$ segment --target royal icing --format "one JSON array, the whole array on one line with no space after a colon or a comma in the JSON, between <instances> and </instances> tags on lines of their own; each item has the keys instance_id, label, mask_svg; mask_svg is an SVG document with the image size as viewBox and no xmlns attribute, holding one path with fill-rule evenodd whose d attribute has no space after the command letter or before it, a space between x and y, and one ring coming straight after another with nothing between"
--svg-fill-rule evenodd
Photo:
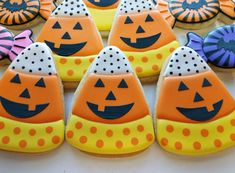
<instances>
[{"instance_id":1,"label":"royal icing","mask_svg":"<svg viewBox=\"0 0 235 173\"><path fill-rule=\"evenodd\" d=\"M118 46L127 56L139 77L150 77L154 76L158 74L161 68L162 64L165 60L170 54L178 45L177 44L176 37L171 28L156 9L152 1L148 0L135 0L131 1L123 1L121 2L116 14L116 18L112 27L111 32L108 39L108 45ZM163 49L167 53L163 55ZM153 61L157 58L157 59L161 61Z\"/></svg>"},{"instance_id":2,"label":"royal icing","mask_svg":"<svg viewBox=\"0 0 235 173\"><path fill-rule=\"evenodd\" d=\"M234 32L235 34L235 25L229 25L225 26L219 27L212 31L208 33L208 34L204 39L197 35L193 33L189 33L188 36L188 41L187 45L195 50L206 60L214 65L215 65L222 68L234 68L235 66L235 50L233 46L235 39Z\"/></svg>"},{"instance_id":3,"label":"royal icing","mask_svg":"<svg viewBox=\"0 0 235 173\"><path fill-rule=\"evenodd\" d=\"M34 43L29 46L15 59L3 75L0 82L0 94L1 98L0 111L0 120L2 129L0 133L0 138L3 141L0 145L0 149L11 151L34 153L47 151L56 148L63 142L64 134L64 122L63 120L64 116L62 92L61 85L59 81L59 78L55 70L55 66L51 54L50 50L44 43Z\"/></svg>"},{"instance_id":4,"label":"royal icing","mask_svg":"<svg viewBox=\"0 0 235 173\"><path fill-rule=\"evenodd\" d=\"M90 68L87 72L83 80L78 87L77 92L74 99L74 103L66 131L66 137L68 142L81 150L92 153L105 154L126 154L136 152L145 149L153 142L154 136L151 117L149 114L149 110L142 90L139 82L132 70L126 57L117 47L110 46L103 49L93 62ZM93 96L96 92L96 97Z\"/></svg>"},{"instance_id":5,"label":"royal icing","mask_svg":"<svg viewBox=\"0 0 235 173\"><path fill-rule=\"evenodd\" d=\"M47 19L51 12L55 9L55 5L53 1L54 0L0 0L0 23L4 25L19 25L27 23L35 19L39 14L45 19Z\"/></svg>"},{"instance_id":6,"label":"royal icing","mask_svg":"<svg viewBox=\"0 0 235 173\"><path fill-rule=\"evenodd\" d=\"M161 147L168 151L179 154L190 155L200 155L207 154L219 151L234 145L234 139L231 134L234 130L234 125L230 122L235 116L234 110L235 108L234 100L220 80L204 61L193 49L185 47L179 47L172 55L164 70L158 90L159 91L156 106L157 127L156 136ZM190 72L181 70L189 68L190 67ZM172 72L170 75L170 68ZM224 130L226 126L226 131Z\"/></svg>"},{"instance_id":7,"label":"royal icing","mask_svg":"<svg viewBox=\"0 0 235 173\"><path fill-rule=\"evenodd\" d=\"M37 41L41 42L45 42L52 51L55 59L58 66L59 73L63 81L80 81L83 75L84 70L85 70L87 70L91 62L89 60L94 58L99 52L103 47L102 40L100 35L87 9L82 0L67 0L57 7L57 8L49 18L43 27L39 36ZM74 73L77 69L77 65L81 66L85 69L80 71L78 76ZM88 60L85 64L84 62ZM50 34L53 32L54 34Z\"/></svg>"},{"instance_id":8,"label":"royal icing","mask_svg":"<svg viewBox=\"0 0 235 173\"><path fill-rule=\"evenodd\" d=\"M219 0L220 6L220 8L222 12L223 13L230 18L233 19L235 18L235 12L234 10L235 6L235 2L232 0Z\"/></svg>"}]
</instances>

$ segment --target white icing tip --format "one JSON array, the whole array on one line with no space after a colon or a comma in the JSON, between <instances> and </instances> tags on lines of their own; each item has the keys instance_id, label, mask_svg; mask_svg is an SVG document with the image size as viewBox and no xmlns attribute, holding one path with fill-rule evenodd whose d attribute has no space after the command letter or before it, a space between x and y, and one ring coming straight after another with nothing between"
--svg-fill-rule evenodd
<instances>
[{"instance_id":1,"label":"white icing tip","mask_svg":"<svg viewBox=\"0 0 235 173\"><path fill-rule=\"evenodd\" d=\"M184 76L191 75L211 70L210 68L205 61L201 58L199 54L197 53L192 49L188 47L184 46L177 48L172 54L168 64L167 65L166 70L165 68L164 76Z\"/></svg>"},{"instance_id":2,"label":"white icing tip","mask_svg":"<svg viewBox=\"0 0 235 173\"><path fill-rule=\"evenodd\" d=\"M52 14L52 16L62 16L66 17L71 16L69 17L78 16L88 16L90 15L88 10L86 6L83 2L82 0L64 0L54 11Z\"/></svg>"},{"instance_id":3,"label":"white icing tip","mask_svg":"<svg viewBox=\"0 0 235 173\"><path fill-rule=\"evenodd\" d=\"M152 1L153 0L122 0L119 6L117 13L119 14L123 14L138 13L146 11L155 10L156 10L156 7Z\"/></svg>"},{"instance_id":4,"label":"white icing tip","mask_svg":"<svg viewBox=\"0 0 235 173\"><path fill-rule=\"evenodd\" d=\"M56 69L53 58L52 57L51 52L48 46L44 43L39 43L37 42L32 44L23 50L14 60L9 67L9 68L18 72L30 74L39 75L51 75L56 74Z\"/></svg>"},{"instance_id":5,"label":"white icing tip","mask_svg":"<svg viewBox=\"0 0 235 173\"><path fill-rule=\"evenodd\" d=\"M103 49L95 59L92 64L89 70L90 73L92 73L104 75L114 75L123 74L132 73L133 71L130 64L125 55L121 50L114 46L108 46Z\"/></svg>"}]
</instances>

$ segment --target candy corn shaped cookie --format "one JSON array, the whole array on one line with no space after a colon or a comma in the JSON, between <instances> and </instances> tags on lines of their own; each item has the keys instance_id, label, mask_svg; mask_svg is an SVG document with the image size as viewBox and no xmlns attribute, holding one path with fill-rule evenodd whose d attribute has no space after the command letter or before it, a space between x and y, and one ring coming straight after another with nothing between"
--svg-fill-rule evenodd
<instances>
[{"instance_id":1,"label":"candy corn shaped cookie","mask_svg":"<svg viewBox=\"0 0 235 173\"><path fill-rule=\"evenodd\" d=\"M56 61L60 76L64 82L72 83L80 81L91 63L94 57L96 57L99 52L103 47L102 40L100 35L84 3L80 0L65 0L53 13L43 27L39 36L37 40L40 42L45 42L47 45L53 52L53 56Z\"/></svg>"},{"instance_id":2,"label":"candy corn shaped cookie","mask_svg":"<svg viewBox=\"0 0 235 173\"><path fill-rule=\"evenodd\" d=\"M114 155L134 153L145 149L154 142L154 133L152 123L152 119L140 83L137 78L124 54L117 48L112 46L111 46L103 49L94 61L81 82L75 94L74 102L68 123L66 133L67 142L79 149L91 153L110 155Z\"/></svg>"},{"instance_id":3,"label":"candy corn shaped cookie","mask_svg":"<svg viewBox=\"0 0 235 173\"><path fill-rule=\"evenodd\" d=\"M176 37L171 28L156 9L155 6L151 0L122 0L117 11L115 22L112 27L108 41L108 45L113 45L119 47L126 55L131 63L132 67L140 78L148 80L156 79L157 74L161 71L162 64L165 60L180 44L176 41Z\"/></svg>"},{"instance_id":4,"label":"candy corn shaped cookie","mask_svg":"<svg viewBox=\"0 0 235 173\"><path fill-rule=\"evenodd\" d=\"M95 22L97 27L100 31L103 36L107 36L111 27L118 5L121 0L83 0L84 2L87 6Z\"/></svg>"},{"instance_id":5,"label":"candy corn shaped cookie","mask_svg":"<svg viewBox=\"0 0 235 173\"><path fill-rule=\"evenodd\" d=\"M223 84L202 58L193 50L187 47L179 47L172 55L162 72L157 91L156 120L156 125L157 129L156 133L158 141L162 148L170 152L188 155L200 155L212 153L228 148L235 144L235 104L234 100Z\"/></svg>"},{"instance_id":6,"label":"candy corn shaped cookie","mask_svg":"<svg viewBox=\"0 0 235 173\"><path fill-rule=\"evenodd\" d=\"M45 44L39 43L34 43L28 47L13 61L0 80L0 97L1 101L0 106L0 149L11 151L33 153L51 150L57 147L63 142L64 134L64 124L63 115L64 117L63 103L62 88L60 80L57 74L56 70L50 50Z\"/></svg>"},{"instance_id":7,"label":"candy corn shaped cookie","mask_svg":"<svg viewBox=\"0 0 235 173\"><path fill-rule=\"evenodd\" d=\"M0 24L5 25L14 29L20 29L25 27L29 27L38 23L43 19L48 19L48 18L52 12L56 7L56 6L53 0L0 0Z\"/></svg>"}]
</instances>

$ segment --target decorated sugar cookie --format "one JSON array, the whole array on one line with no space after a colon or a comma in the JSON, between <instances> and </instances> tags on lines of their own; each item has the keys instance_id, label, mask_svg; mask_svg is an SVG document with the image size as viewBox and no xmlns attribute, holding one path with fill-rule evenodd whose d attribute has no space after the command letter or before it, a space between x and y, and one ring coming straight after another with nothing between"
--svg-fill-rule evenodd
<instances>
[{"instance_id":1,"label":"decorated sugar cookie","mask_svg":"<svg viewBox=\"0 0 235 173\"><path fill-rule=\"evenodd\" d=\"M223 15L219 18L224 22L226 23L230 23L234 22L235 18L235 10L234 12L235 6L235 1L233 0L219 0L220 4L220 8Z\"/></svg>"},{"instance_id":2,"label":"decorated sugar cookie","mask_svg":"<svg viewBox=\"0 0 235 173\"><path fill-rule=\"evenodd\" d=\"M202 38L198 35L194 33L188 33L188 41L187 46L191 47L193 49L207 62L211 63L216 66L224 69L228 69L235 68L235 49L234 45L235 41L235 25L229 25L225 26L219 27L209 33L208 34L204 39Z\"/></svg>"},{"instance_id":3,"label":"decorated sugar cookie","mask_svg":"<svg viewBox=\"0 0 235 173\"><path fill-rule=\"evenodd\" d=\"M232 146L235 140L235 103L233 98L216 75L202 58L193 50L187 47L179 47L172 55L161 75L157 91L156 120L156 124L157 128L156 133L158 141L162 148L170 152L187 155L202 155L216 152Z\"/></svg>"},{"instance_id":4,"label":"decorated sugar cookie","mask_svg":"<svg viewBox=\"0 0 235 173\"><path fill-rule=\"evenodd\" d=\"M91 153L113 155L134 153L145 149L154 142L154 134L152 120L144 94L140 83L137 78L124 54L116 47L112 46L104 48L96 58L80 84L76 92L70 118L67 125L66 134L67 142L79 149Z\"/></svg>"},{"instance_id":5,"label":"decorated sugar cookie","mask_svg":"<svg viewBox=\"0 0 235 173\"><path fill-rule=\"evenodd\" d=\"M0 47L0 58L1 62L0 63L3 64L8 63L4 61L6 58L10 61L14 60L16 56L28 46L33 43L33 42L32 38L31 40L32 32L31 30L26 30L19 34L15 36L13 36L13 34L5 28L0 26L0 38L1 42Z\"/></svg>"},{"instance_id":6,"label":"decorated sugar cookie","mask_svg":"<svg viewBox=\"0 0 235 173\"><path fill-rule=\"evenodd\" d=\"M84 3L80 0L66 0L54 11L48 20L43 27L39 36L37 40L40 42L45 42L50 48L53 52L53 57L55 58L60 75L63 81L72 83L80 81L94 58L99 52L103 47L102 40L100 35Z\"/></svg>"},{"instance_id":7,"label":"decorated sugar cookie","mask_svg":"<svg viewBox=\"0 0 235 173\"><path fill-rule=\"evenodd\" d=\"M117 8L119 3L122 0L83 0L91 14L95 22L97 27L100 31L103 36L107 36L111 28L116 11Z\"/></svg>"},{"instance_id":8,"label":"decorated sugar cookie","mask_svg":"<svg viewBox=\"0 0 235 173\"><path fill-rule=\"evenodd\" d=\"M64 123L63 116L64 118L63 100L61 84L49 49L45 44L39 43L33 43L17 56L3 75L0 81L0 94L1 98L0 111L0 149L11 151L34 153L47 151L56 148L63 142L64 134Z\"/></svg>"},{"instance_id":9,"label":"decorated sugar cookie","mask_svg":"<svg viewBox=\"0 0 235 173\"><path fill-rule=\"evenodd\" d=\"M47 19L56 6L53 0L0 0L0 24L14 27L14 29L20 29L23 25L24 27L26 23L28 27L38 23L40 20L40 18Z\"/></svg>"},{"instance_id":10,"label":"decorated sugar cookie","mask_svg":"<svg viewBox=\"0 0 235 173\"><path fill-rule=\"evenodd\" d=\"M162 64L165 60L179 45L176 39L176 37L171 28L156 9L155 5L153 4L151 0L123 0L120 5L117 11L116 18L111 31L108 41L108 45L113 45L119 47L126 54L138 76L143 79L144 78L148 80L156 76L160 72Z\"/></svg>"}]
</instances>

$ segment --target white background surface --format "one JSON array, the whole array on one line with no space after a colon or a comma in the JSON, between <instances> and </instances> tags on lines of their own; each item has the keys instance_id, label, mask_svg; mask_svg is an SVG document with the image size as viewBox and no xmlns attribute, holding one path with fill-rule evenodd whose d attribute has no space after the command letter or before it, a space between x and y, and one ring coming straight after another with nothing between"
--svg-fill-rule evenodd
<instances>
[{"instance_id":1,"label":"white background surface","mask_svg":"<svg viewBox=\"0 0 235 173\"><path fill-rule=\"evenodd\" d=\"M235 172L235 147L216 154L202 157L198 157L180 156L165 152L156 142L148 149L136 155L125 157L100 157L87 154L80 151L72 147L65 142L64 142L61 147L51 152L39 154L25 154L2 151L0 151L0 173L45 173L49 172L52 173L81 173L85 172L94 173L117 173L121 172L126 173L140 173L144 172L153 173L168 173L172 172L177 173L221 173L219 172L230 173ZM222 81L223 81L230 92L235 98L235 72L216 72ZM153 113L155 102L155 98L156 82L152 84L143 85L146 97L152 112ZM74 90L69 91L65 91L65 95L66 117L69 113ZM174 30L178 38L182 45L186 43L186 34L188 31L175 28ZM221 25L221 23L217 23L205 29L194 31L200 35L204 35L211 30L216 26ZM33 29L35 39L42 25L39 25ZM1 68L0 75L3 71L3 68ZM19 31L12 31L16 34Z\"/></svg>"}]
</instances>

